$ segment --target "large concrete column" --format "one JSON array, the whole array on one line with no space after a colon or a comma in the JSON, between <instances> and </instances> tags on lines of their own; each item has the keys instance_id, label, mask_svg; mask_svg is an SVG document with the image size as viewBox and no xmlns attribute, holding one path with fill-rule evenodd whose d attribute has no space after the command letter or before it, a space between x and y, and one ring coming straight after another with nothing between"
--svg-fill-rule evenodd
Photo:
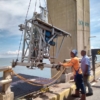
<instances>
[{"instance_id":1,"label":"large concrete column","mask_svg":"<svg viewBox=\"0 0 100 100\"><path fill-rule=\"evenodd\" d=\"M89 55L90 49L90 40L89 42L90 38L90 11L89 0L76 0L77 4L76 2L77 12L77 49L80 57L80 52L83 48L84 49L86 50L88 55Z\"/></svg>"},{"instance_id":2,"label":"large concrete column","mask_svg":"<svg viewBox=\"0 0 100 100\"><path fill-rule=\"evenodd\" d=\"M70 57L70 51L75 48L76 49L78 50L78 55L80 58L80 53L82 49L86 49L89 55L90 45L90 40L89 42L90 33L90 13L89 0L47 0L47 7L49 12L48 17L48 19L49 23L50 23L57 27L62 29L70 33L71 33L72 37L72 38L67 37L64 43L60 53L57 59L55 60L51 60L51 62L53 62L57 63L59 61L63 61L65 59L69 59ZM55 48L51 48L51 53L53 56L53 51L55 51ZM61 39L60 37L58 40L58 44L60 45ZM57 72L53 70L52 71L52 75L53 75Z\"/></svg>"},{"instance_id":3,"label":"large concrete column","mask_svg":"<svg viewBox=\"0 0 100 100\"><path fill-rule=\"evenodd\" d=\"M70 37L66 38L66 39L64 43L60 53L57 60L54 62L62 61L66 58L70 58L70 54L69 54L71 49L76 48L77 50L77 36L76 34L77 30L76 9L76 4L75 0L47 0L47 5L49 13L48 16L49 23L53 24L54 26L58 26L57 27L62 29L72 34L72 38L68 38ZM59 38L58 41L59 46L61 42L61 40L63 38ZM53 51L53 49L50 50Z\"/></svg>"}]
</instances>

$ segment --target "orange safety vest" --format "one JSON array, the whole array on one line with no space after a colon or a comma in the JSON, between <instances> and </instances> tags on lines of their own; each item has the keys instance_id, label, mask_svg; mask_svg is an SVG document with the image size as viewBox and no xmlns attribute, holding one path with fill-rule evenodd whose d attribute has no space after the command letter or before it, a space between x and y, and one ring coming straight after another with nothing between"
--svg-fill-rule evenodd
<instances>
[{"instance_id":1,"label":"orange safety vest","mask_svg":"<svg viewBox=\"0 0 100 100\"><path fill-rule=\"evenodd\" d=\"M79 72L77 73L82 74L82 71L80 67L79 60L77 57L73 57L75 58L72 58L69 62L63 63L63 66L67 68L68 67L73 67L73 74L76 75L76 71L77 71ZM78 70L79 70L80 71L78 71Z\"/></svg>"}]
</instances>

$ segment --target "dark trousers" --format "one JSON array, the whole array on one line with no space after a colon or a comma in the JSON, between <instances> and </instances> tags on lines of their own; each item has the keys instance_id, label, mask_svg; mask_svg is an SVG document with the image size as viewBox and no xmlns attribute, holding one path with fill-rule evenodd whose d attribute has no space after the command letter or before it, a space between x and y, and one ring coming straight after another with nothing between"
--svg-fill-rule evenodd
<instances>
[{"instance_id":1,"label":"dark trousers","mask_svg":"<svg viewBox=\"0 0 100 100\"><path fill-rule=\"evenodd\" d=\"M88 93L93 93L93 91L91 85L89 81L89 76L91 75L87 75L83 76L83 77L85 88L86 91L86 85L88 88Z\"/></svg>"},{"instance_id":2,"label":"dark trousers","mask_svg":"<svg viewBox=\"0 0 100 100\"><path fill-rule=\"evenodd\" d=\"M80 91L79 90L81 89L81 93L84 94L86 94L84 83L83 79L83 75L81 74L77 74L76 76L75 74L75 78L76 90Z\"/></svg>"}]
</instances>

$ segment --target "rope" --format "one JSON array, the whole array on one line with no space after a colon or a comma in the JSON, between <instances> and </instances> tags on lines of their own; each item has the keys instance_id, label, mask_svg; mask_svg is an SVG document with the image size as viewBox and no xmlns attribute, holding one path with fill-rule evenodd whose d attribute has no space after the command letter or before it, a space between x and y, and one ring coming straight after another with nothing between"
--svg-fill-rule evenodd
<instances>
[{"instance_id":1,"label":"rope","mask_svg":"<svg viewBox=\"0 0 100 100\"><path fill-rule=\"evenodd\" d=\"M43 86L42 85L33 83L29 81L25 78L19 75L12 71L14 75L15 75L20 79L31 85L39 86Z\"/></svg>"},{"instance_id":2,"label":"rope","mask_svg":"<svg viewBox=\"0 0 100 100\"><path fill-rule=\"evenodd\" d=\"M59 76L53 81L45 85L47 85L47 86L51 84L52 84L59 79L65 70L65 67L61 72Z\"/></svg>"},{"instance_id":3,"label":"rope","mask_svg":"<svg viewBox=\"0 0 100 100\"><path fill-rule=\"evenodd\" d=\"M52 84L60 78L62 74L65 70L65 67L63 70L59 72L59 76L58 74L58 72L53 78L49 79L51 80L56 76L58 76L58 77L51 82L47 83L48 84L43 84L33 83L34 81L33 82L28 80L25 78L17 74L11 69L7 70L8 71L14 73L12 74L18 77L18 78L22 80L31 85L40 86L47 86ZM44 82L45 82L45 81L44 80Z\"/></svg>"},{"instance_id":4,"label":"rope","mask_svg":"<svg viewBox=\"0 0 100 100\"><path fill-rule=\"evenodd\" d=\"M61 72L59 71L51 78L53 79L57 76L59 76L57 75Z\"/></svg>"}]
</instances>

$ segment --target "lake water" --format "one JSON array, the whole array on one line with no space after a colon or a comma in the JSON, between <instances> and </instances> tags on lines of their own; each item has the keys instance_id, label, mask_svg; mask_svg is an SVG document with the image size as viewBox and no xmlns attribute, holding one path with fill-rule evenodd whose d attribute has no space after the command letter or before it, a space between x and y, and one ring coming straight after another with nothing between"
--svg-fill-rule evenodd
<instances>
[{"instance_id":1,"label":"lake water","mask_svg":"<svg viewBox=\"0 0 100 100\"><path fill-rule=\"evenodd\" d=\"M50 68L44 68L43 70L37 69L39 68L33 69L29 69L24 66L17 66L14 68L13 69L16 73L20 73L29 75L38 76L46 78L50 78L51 76L51 72ZM7 66L11 66L11 63L13 59L16 59L14 58L0 58L0 67ZM1 71L0 73L0 77L2 77L3 73ZM45 60L45 62L49 63L49 61Z\"/></svg>"},{"instance_id":2,"label":"lake water","mask_svg":"<svg viewBox=\"0 0 100 100\"><path fill-rule=\"evenodd\" d=\"M51 72L50 68L44 68L43 70L37 69L39 68L33 69L29 69L24 66L17 66L14 68L13 69L16 73L20 73L30 75L38 76L46 78L50 78L51 76ZM11 63L13 59L16 59L14 58L0 58L0 67L7 66L11 66ZM100 55L97 55L97 61L95 62L100 62ZM2 77L2 72L0 72L0 77ZM45 62L49 63L49 61L45 60Z\"/></svg>"},{"instance_id":3,"label":"lake water","mask_svg":"<svg viewBox=\"0 0 100 100\"><path fill-rule=\"evenodd\" d=\"M95 62L100 62L100 55L97 55L97 61Z\"/></svg>"}]
</instances>

